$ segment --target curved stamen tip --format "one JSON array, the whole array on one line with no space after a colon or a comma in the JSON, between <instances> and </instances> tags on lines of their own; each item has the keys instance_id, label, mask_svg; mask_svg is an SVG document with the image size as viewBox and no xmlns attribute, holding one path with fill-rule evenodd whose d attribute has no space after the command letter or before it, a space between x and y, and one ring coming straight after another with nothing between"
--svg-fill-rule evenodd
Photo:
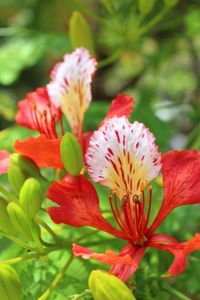
<instances>
[{"instance_id":1,"label":"curved stamen tip","mask_svg":"<svg viewBox=\"0 0 200 300\"><path fill-rule=\"evenodd\" d=\"M149 190L152 190L152 185L148 185L145 187Z\"/></svg>"},{"instance_id":2,"label":"curved stamen tip","mask_svg":"<svg viewBox=\"0 0 200 300\"><path fill-rule=\"evenodd\" d=\"M142 192L145 188L147 186L147 182L143 181L140 183L140 192Z\"/></svg>"}]
</instances>

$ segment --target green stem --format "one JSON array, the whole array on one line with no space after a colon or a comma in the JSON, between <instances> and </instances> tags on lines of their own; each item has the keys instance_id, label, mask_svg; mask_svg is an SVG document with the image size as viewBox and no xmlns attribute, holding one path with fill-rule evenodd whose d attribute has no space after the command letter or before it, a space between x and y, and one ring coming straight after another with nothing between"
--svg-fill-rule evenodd
<instances>
[{"instance_id":1,"label":"green stem","mask_svg":"<svg viewBox=\"0 0 200 300\"><path fill-rule=\"evenodd\" d=\"M66 263L61 270L56 276L49 287L37 300L45 300L49 297L51 293L63 278L64 275L66 271L72 262L73 260L73 256L71 255L69 259L68 259Z\"/></svg>"},{"instance_id":2,"label":"green stem","mask_svg":"<svg viewBox=\"0 0 200 300\"><path fill-rule=\"evenodd\" d=\"M0 233L7 238L17 244L23 248L25 248L27 250L35 250L35 248L30 246L30 245L23 241L17 238L13 235L7 232L5 232L1 230L0 229Z\"/></svg>"},{"instance_id":3,"label":"green stem","mask_svg":"<svg viewBox=\"0 0 200 300\"><path fill-rule=\"evenodd\" d=\"M61 249L59 245L59 247L57 246L53 246L55 247L51 247L51 249L47 249L41 253L33 253L22 256L21 256L11 259L3 261L0 263L9 264L16 264L30 259L39 258L42 256L45 256L54 251L60 250Z\"/></svg>"},{"instance_id":4,"label":"green stem","mask_svg":"<svg viewBox=\"0 0 200 300\"><path fill-rule=\"evenodd\" d=\"M9 202L13 202L11 201L15 202L18 202L18 199L14 196L1 186L0 187L0 193L6 198L4 199L8 201Z\"/></svg>"},{"instance_id":5,"label":"green stem","mask_svg":"<svg viewBox=\"0 0 200 300\"><path fill-rule=\"evenodd\" d=\"M43 220L38 217L35 217L35 221L39 224L44 228L45 228L48 233L52 236L55 242L59 244L60 243L60 239L59 238L55 233L48 225L49 224L46 224Z\"/></svg>"},{"instance_id":6,"label":"green stem","mask_svg":"<svg viewBox=\"0 0 200 300\"><path fill-rule=\"evenodd\" d=\"M179 291L177 290L173 287L163 282L162 283L161 285L162 289L175 296L179 299L184 300L190 300L192 299L188 297Z\"/></svg>"},{"instance_id":7,"label":"green stem","mask_svg":"<svg viewBox=\"0 0 200 300\"><path fill-rule=\"evenodd\" d=\"M121 50L119 49L116 51L110 56L105 59L101 60L98 64L98 68L101 68L111 64L112 63L118 60L120 56L121 52Z\"/></svg>"},{"instance_id":8,"label":"green stem","mask_svg":"<svg viewBox=\"0 0 200 300\"><path fill-rule=\"evenodd\" d=\"M137 33L138 36L140 36L144 34L154 27L163 17L168 11L170 9L167 7L163 7L165 8L152 19L146 24L139 29Z\"/></svg>"},{"instance_id":9,"label":"green stem","mask_svg":"<svg viewBox=\"0 0 200 300\"><path fill-rule=\"evenodd\" d=\"M94 230L91 232L85 235L78 238L73 241L75 243L80 241L95 234L99 231L99 229L95 229L97 230Z\"/></svg>"}]
</instances>

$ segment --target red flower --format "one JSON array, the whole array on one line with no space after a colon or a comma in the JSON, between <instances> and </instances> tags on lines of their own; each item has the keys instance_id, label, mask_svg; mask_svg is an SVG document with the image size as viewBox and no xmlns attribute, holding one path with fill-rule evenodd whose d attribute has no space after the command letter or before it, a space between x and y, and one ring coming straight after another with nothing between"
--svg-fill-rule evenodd
<instances>
[{"instance_id":1,"label":"red flower","mask_svg":"<svg viewBox=\"0 0 200 300\"><path fill-rule=\"evenodd\" d=\"M73 246L74 256L81 256L85 259L92 258L111 265L110 271L124 281L128 280L138 267L147 247L156 248L170 252L174 256L174 260L166 275L175 276L184 271L187 263L187 256L192 252L200 248L200 234L196 234L194 238L186 242L180 243L172 237L164 234L156 234L155 231L161 223L174 208L183 205L200 203L200 184L199 180L200 170L198 166L200 162L200 155L198 151L172 151L165 154L161 157L159 150L155 143L155 137L143 124L135 122L131 125L125 117L119 118L115 117L106 121L91 137L86 156L89 174L94 181L106 186L111 189L113 195L109 194L110 207L118 229L113 227L101 216L98 197L91 183L82 176L75 178L71 178L71 182L54 183L49 189L47 197L60 206L49 208L49 214L56 223L63 223L78 227L87 225L97 228L129 242L122 249L118 255L109 250L101 254L77 245ZM152 188L149 184L159 173L162 168L164 191L164 198L157 216L151 225L149 221L153 199Z\"/></svg>"},{"instance_id":2,"label":"red flower","mask_svg":"<svg viewBox=\"0 0 200 300\"><path fill-rule=\"evenodd\" d=\"M6 151L2 150L0 150L0 175L6 173L7 173L10 163L10 153Z\"/></svg>"},{"instance_id":3,"label":"red flower","mask_svg":"<svg viewBox=\"0 0 200 300\"><path fill-rule=\"evenodd\" d=\"M59 137L56 131L56 124L58 121L62 122L62 117L60 109L55 107L50 100L46 87L41 87L34 92L28 93L25 100L20 101L18 104L19 109L16 116L16 121L18 125L24 126L30 129L38 131L40 134L44 134L48 139L55 139Z\"/></svg>"},{"instance_id":4,"label":"red flower","mask_svg":"<svg viewBox=\"0 0 200 300\"><path fill-rule=\"evenodd\" d=\"M56 127L57 123L60 122L61 128L61 132L63 132L62 119L62 114L60 109L55 107L51 102L46 88L42 87L44 88L39 88L34 92L27 94L26 99L18 103L19 108L18 112L16 116L16 121L18 125L24 126L30 129L38 131L41 135L37 138L31 137L23 141L17 140L15 144L15 151L34 160L38 166L43 167L48 167L53 166L57 168L63 168L63 165L61 161L60 155L57 154L60 152L60 139Z\"/></svg>"},{"instance_id":5,"label":"red flower","mask_svg":"<svg viewBox=\"0 0 200 300\"><path fill-rule=\"evenodd\" d=\"M89 106L91 101L91 84L96 68L96 60L90 56L88 50L80 48L70 54L65 55L64 61L56 65L51 74L52 81L47 86L47 88L40 88L33 92L28 94L25 100L19 102L19 110L16 117L16 122L21 125L37 131L42 135L37 138L29 138L23 141L16 140L15 151L34 160L39 167L46 167L63 168L60 155L60 144L61 136L64 132L62 121L62 112L70 125L72 131L79 141L85 154L89 139L92 133L83 133L82 127L85 113ZM133 101L132 97L125 95L117 95L117 98L113 100L111 107L105 119L111 118L113 115L120 116L124 115L128 117L132 111ZM61 127L60 134L58 134L56 126L59 121Z\"/></svg>"}]
</instances>

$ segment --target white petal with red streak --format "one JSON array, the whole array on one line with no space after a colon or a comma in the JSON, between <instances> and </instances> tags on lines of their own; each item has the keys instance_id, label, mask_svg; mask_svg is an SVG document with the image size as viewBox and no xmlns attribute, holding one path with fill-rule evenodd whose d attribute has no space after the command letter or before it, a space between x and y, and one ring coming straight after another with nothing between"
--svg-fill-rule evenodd
<instances>
[{"instance_id":1,"label":"white petal with red streak","mask_svg":"<svg viewBox=\"0 0 200 300\"><path fill-rule=\"evenodd\" d=\"M65 55L63 62L57 64L51 73L51 77L52 81L47 86L49 95L52 101L56 106L61 108L67 119L72 129L76 132L81 125L82 125L84 114L88 107L91 101L91 81L96 69L96 60L91 57L87 49L83 48L77 48L73 53Z\"/></svg>"},{"instance_id":2,"label":"white petal with red streak","mask_svg":"<svg viewBox=\"0 0 200 300\"><path fill-rule=\"evenodd\" d=\"M90 141L90 145L86 155L86 159L88 166L88 173L95 182L98 182L112 189L119 197L121 199L128 194L132 195L139 194L143 185L145 185L155 178L159 174L161 167L161 155L156 144L154 135L141 123L135 122L131 125L126 117L114 118L106 121L104 125L97 131L95 131Z\"/></svg>"}]
</instances>

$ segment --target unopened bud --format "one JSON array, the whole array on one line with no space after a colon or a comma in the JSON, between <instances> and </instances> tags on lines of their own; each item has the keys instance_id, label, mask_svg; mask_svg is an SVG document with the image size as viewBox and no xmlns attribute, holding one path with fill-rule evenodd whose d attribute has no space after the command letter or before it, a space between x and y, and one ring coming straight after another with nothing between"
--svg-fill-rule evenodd
<instances>
[{"instance_id":1,"label":"unopened bud","mask_svg":"<svg viewBox=\"0 0 200 300\"><path fill-rule=\"evenodd\" d=\"M155 4L156 0L147 0L149 1L143 0L139 0L139 8L142 15L144 16L150 13L152 10Z\"/></svg>"},{"instance_id":2,"label":"unopened bud","mask_svg":"<svg viewBox=\"0 0 200 300\"><path fill-rule=\"evenodd\" d=\"M40 184L37 180L33 178L28 178L24 183L20 191L19 198L19 203L24 212L29 219L31 219L35 216L39 209L40 209L43 198L43 195L42 190Z\"/></svg>"},{"instance_id":3,"label":"unopened bud","mask_svg":"<svg viewBox=\"0 0 200 300\"><path fill-rule=\"evenodd\" d=\"M74 49L78 48L79 47L83 47L87 48L90 52L90 53L94 55L95 54L93 38L92 37L92 31L87 21L81 13L77 11L75 11L70 19L69 24L69 34L72 45Z\"/></svg>"},{"instance_id":4,"label":"unopened bud","mask_svg":"<svg viewBox=\"0 0 200 300\"><path fill-rule=\"evenodd\" d=\"M21 298L21 289L20 282L18 276L16 272L11 266L1 263L0 266L0 296L2 300L20 300Z\"/></svg>"},{"instance_id":5,"label":"unopened bud","mask_svg":"<svg viewBox=\"0 0 200 300\"><path fill-rule=\"evenodd\" d=\"M30 177L30 176L35 177L41 177L40 171L39 170L37 166L34 161L29 158L16 153L15 153L10 156L12 164L13 164L19 167L26 175Z\"/></svg>"},{"instance_id":6,"label":"unopened bud","mask_svg":"<svg viewBox=\"0 0 200 300\"><path fill-rule=\"evenodd\" d=\"M96 270L91 272L89 279L89 287L92 294L94 298L94 300L114 300L118 299L129 300L136 300L134 296L131 292L130 290L121 280L107 272L99 270Z\"/></svg>"},{"instance_id":7,"label":"unopened bud","mask_svg":"<svg viewBox=\"0 0 200 300\"><path fill-rule=\"evenodd\" d=\"M5 200L1 199L0 204L0 229L6 232L8 232L14 234L15 231L13 227L9 217L8 215L7 208L7 204Z\"/></svg>"},{"instance_id":8,"label":"unopened bud","mask_svg":"<svg viewBox=\"0 0 200 300\"><path fill-rule=\"evenodd\" d=\"M9 183L15 192L18 194L26 178L25 175L18 166L12 165L11 165L8 170L8 177Z\"/></svg>"},{"instance_id":9,"label":"unopened bud","mask_svg":"<svg viewBox=\"0 0 200 300\"><path fill-rule=\"evenodd\" d=\"M20 206L14 202L10 202L7 207L7 211L11 222L14 227L18 233L22 235L25 239L32 240L32 236L30 228L30 224L29 220Z\"/></svg>"},{"instance_id":10,"label":"unopened bud","mask_svg":"<svg viewBox=\"0 0 200 300\"><path fill-rule=\"evenodd\" d=\"M82 150L77 140L74 135L70 133L66 133L63 137L61 141L61 144L60 148L62 160L63 163L67 172L72 175L74 176L78 176L83 166Z\"/></svg>"},{"instance_id":11,"label":"unopened bud","mask_svg":"<svg viewBox=\"0 0 200 300\"><path fill-rule=\"evenodd\" d=\"M178 3L178 0L164 0L166 6L168 6L170 8L174 6Z\"/></svg>"}]
</instances>

